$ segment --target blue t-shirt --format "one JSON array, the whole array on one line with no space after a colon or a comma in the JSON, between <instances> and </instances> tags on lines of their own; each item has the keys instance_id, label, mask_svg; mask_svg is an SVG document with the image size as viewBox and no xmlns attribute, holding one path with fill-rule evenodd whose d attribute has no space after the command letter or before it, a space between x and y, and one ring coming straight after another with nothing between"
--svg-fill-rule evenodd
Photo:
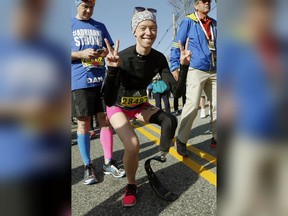
<instances>
[{"instance_id":1,"label":"blue t-shirt","mask_svg":"<svg viewBox=\"0 0 288 216\"><path fill-rule=\"evenodd\" d=\"M90 19L87 21L79 20L76 18L72 18L71 22L72 24L72 29L71 51L77 51L84 50L90 48L96 50L106 46L103 38L107 38L112 47L114 44L104 24L103 24L92 19ZM95 87L97 86L101 86L103 82L105 74L105 62L103 57L99 57L99 58L91 60L83 60L85 59L73 60L71 62L71 90Z\"/></svg>"},{"instance_id":2,"label":"blue t-shirt","mask_svg":"<svg viewBox=\"0 0 288 216\"><path fill-rule=\"evenodd\" d=\"M48 38L39 37L28 40L11 36L8 38L2 35L0 37L0 48L1 46L0 61L1 68L0 77L0 139L0 182L20 179L25 181L31 179L46 177L50 177L57 173L62 173L66 165L70 161L69 156L70 154L67 148L67 139L64 132L69 133L59 122L65 121L66 116L62 114L63 104L70 89L69 81L70 75L70 62L69 48L58 44ZM48 118L42 118L42 115L49 116Z\"/></svg>"}]
</instances>

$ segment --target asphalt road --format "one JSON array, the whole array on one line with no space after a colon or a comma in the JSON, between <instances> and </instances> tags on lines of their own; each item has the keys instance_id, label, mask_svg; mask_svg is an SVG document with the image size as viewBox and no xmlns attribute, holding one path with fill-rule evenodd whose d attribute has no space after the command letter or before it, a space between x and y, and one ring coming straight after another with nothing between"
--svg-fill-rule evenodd
<instances>
[{"instance_id":1,"label":"asphalt road","mask_svg":"<svg viewBox=\"0 0 288 216\"><path fill-rule=\"evenodd\" d=\"M200 112L195 120L188 143L189 157L184 159L178 155L174 147L170 149L167 162L161 163L155 161L151 162L154 171L165 186L180 197L175 201L170 203L159 198L150 187L144 167L145 161L158 153L158 148L160 133L160 128L156 125L149 124L145 125L139 121L133 124L140 141L139 167L137 172L138 196L136 205L131 208L124 208L121 204L121 199L127 182L127 178L116 179L110 175L102 175L103 151L98 138L91 140L91 157L96 168L96 174L100 183L88 186L82 183L83 177L83 167L77 144L71 146L72 158L72 215L77 216L83 215L116 216L124 215L151 216L159 215L164 216L191 216L211 216L216 215L216 190L217 186L216 177L216 150L209 147L211 136L209 115L204 119L200 119ZM123 145L115 133L114 135L114 157L122 166L123 149ZM75 131L75 125L72 129L72 136ZM180 115L177 119L180 120ZM208 114L208 107L206 111Z\"/></svg>"}]
</instances>

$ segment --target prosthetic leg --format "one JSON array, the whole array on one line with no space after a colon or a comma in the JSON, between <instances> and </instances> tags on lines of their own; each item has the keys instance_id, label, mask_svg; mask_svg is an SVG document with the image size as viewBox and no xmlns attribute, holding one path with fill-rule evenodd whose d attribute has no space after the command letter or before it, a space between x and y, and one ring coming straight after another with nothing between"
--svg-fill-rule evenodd
<instances>
[{"instance_id":1,"label":"prosthetic leg","mask_svg":"<svg viewBox=\"0 0 288 216\"><path fill-rule=\"evenodd\" d=\"M145 161L145 170L147 174L150 185L154 191L158 196L164 200L171 202L175 201L178 197L178 196L170 191L162 185L162 184L155 173L154 172L151 167L151 161L154 160L163 163L167 160L162 161L160 156L156 156Z\"/></svg>"},{"instance_id":2,"label":"prosthetic leg","mask_svg":"<svg viewBox=\"0 0 288 216\"><path fill-rule=\"evenodd\" d=\"M151 116L150 121L148 122L157 124L162 127L161 128L161 132L160 145L159 149L162 155L153 157L145 161L145 170L147 174L150 185L154 191L158 196L164 200L171 202L175 201L178 197L178 196L170 191L166 188L164 187L151 167L151 162L152 160L157 161L162 163L166 162L166 155L168 152L171 145L171 142L175 134L175 131L177 127L177 118L171 114L165 113L164 111L160 110L158 112Z\"/></svg>"}]
</instances>

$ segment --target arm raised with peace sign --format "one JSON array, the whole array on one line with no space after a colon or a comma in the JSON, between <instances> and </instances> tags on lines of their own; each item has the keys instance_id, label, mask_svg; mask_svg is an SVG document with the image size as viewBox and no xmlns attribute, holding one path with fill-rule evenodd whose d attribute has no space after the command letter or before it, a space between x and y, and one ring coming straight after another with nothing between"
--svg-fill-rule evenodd
<instances>
[{"instance_id":1,"label":"arm raised with peace sign","mask_svg":"<svg viewBox=\"0 0 288 216\"><path fill-rule=\"evenodd\" d=\"M192 57L192 53L189 49L188 51L189 42L189 38L187 38L185 46L185 49L184 49L182 44L180 40L178 41L180 52L180 65L184 65L188 66L190 65L191 55ZM175 80L178 81L179 77L179 69L177 69L173 71L172 74Z\"/></svg>"},{"instance_id":2,"label":"arm raised with peace sign","mask_svg":"<svg viewBox=\"0 0 288 216\"><path fill-rule=\"evenodd\" d=\"M179 42L180 56L180 64L183 65L190 65L191 55L192 57L192 52L188 49L189 43L189 38L187 38L185 46L185 47L184 49L180 40L179 40L178 44Z\"/></svg>"},{"instance_id":3,"label":"arm raised with peace sign","mask_svg":"<svg viewBox=\"0 0 288 216\"><path fill-rule=\"evenodd\" d=\"M116 40L116 42L115 49L113 49L108 40L105 38L104 40L108 49L108 55L106 57L106 62L109 67L119 67L120 65L120 58L118 54L119 46L119 40Z\"/></svg>"}]
</instances>

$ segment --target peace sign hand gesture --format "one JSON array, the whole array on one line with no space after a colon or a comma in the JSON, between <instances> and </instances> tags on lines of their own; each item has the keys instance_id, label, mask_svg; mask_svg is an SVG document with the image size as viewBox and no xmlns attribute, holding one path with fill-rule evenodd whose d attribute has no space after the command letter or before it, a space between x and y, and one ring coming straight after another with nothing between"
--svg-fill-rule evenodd
<instances>
[{"instance_id":1,"label":"peace sign hand gesture","mask_svg":"<svg viewBox=\"0 0 288 216\"><path fill-rule=\"evenodd\" d=\"M108 40L105 38L104 40L108 49L108 55L106 57L106 62L109 67L119 67L120 65L120 58L118 54L119 44L119 40L116 40L116 43L114 51Z\"/></svg>"},{"instance_id":2,"label":"peace sign hand gesture","mask_svg":"<svg viewBox=\"0 0 288 216\"><path fill-rule=\"evenodd\" d=\"M185 46L185 48L184 50L182 44L180 40L178 41L179 45L180 53L180 64L183 65L189 65L190 63L191 58L192 54L192 53L189 49L188 51L189 42L189 38L187 38Z\"/></svg>"}]
</instances>

